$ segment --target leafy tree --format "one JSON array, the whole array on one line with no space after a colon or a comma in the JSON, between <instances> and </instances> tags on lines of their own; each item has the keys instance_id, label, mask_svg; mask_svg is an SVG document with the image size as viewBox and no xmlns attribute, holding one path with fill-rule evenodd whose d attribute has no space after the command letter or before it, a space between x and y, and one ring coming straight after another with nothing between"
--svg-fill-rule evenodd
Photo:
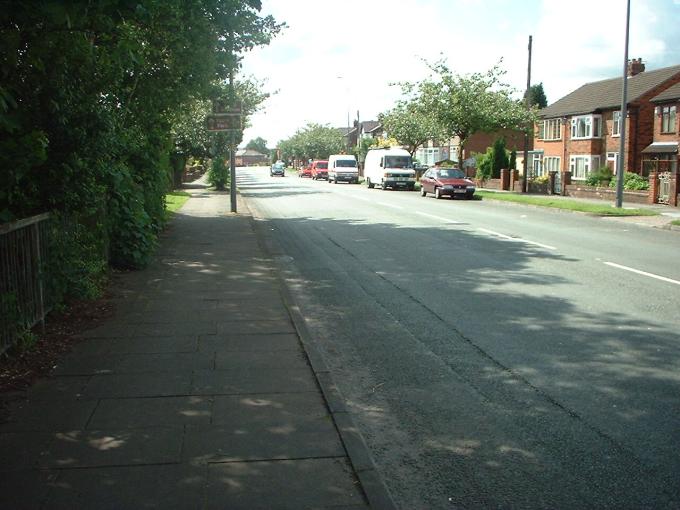
<instances>
[{"instance_id":1,"label":"leafy tree","mask_svg":"<svg viewBox=\"0 0 680 510\"><path fill-rule=\"evenodd\" d=\"M267 141L261 137L256 137L258 138L253 139L246 144L246 149L253 150L265 155L269 154L269 150L267 147Z\"/></svg>"},{"instance_id":2,"label":"leafy tree","mask_svg":"<svg viewBox=\"0 0 680 510\"><path fill-rule=\"evenodd\" d=\"M513 149L510 154L508 168L512 170L516 170L517 169L517 165L516 160L517 153L515 149Z\"/></svg>"},{"instance_id":3,"label":"leafy tree","mask_svg":"<svg viewBox=\"0 0 680 510\"><path fill-rule=\"evenodd\" d=\"M402 83L402 89L405 94L415 97L427 113L432 116L439 126L445 138L458 137L460 141L457 151L458 161L463 161L465 143L470 136L478 132L493 132L503 129L520 129L525 130L532 126L535 118L535 110L527 110L523 102L512 98L513 91L501 81L504 73L498 65L484 73L476 73L462 76L454 73L443 60L429 65L436 77L417 83Z\"/></svg>"},{"instance_id":4,"label":"leafy tree","mask_svg":"<svg viewBox=\"0 0 680 510\"><path fill-rule=\"evenodd\" d=\"M418 99L400 100L395 108L379 115L379 120L387 133L410 152L412 158L417 149L429 140L442 140L445 136L439 125L433 116L428 113Z\"/></svg>"},{"instance_id":5,"label":"leafy tree","mask_svg":"<svg viewBox=\"0 0 680 510\"><path fill-rule=\"evenodd\" d=\"M540 84L531 85L528 92L528 102L530 106L535 106L540 109L547 107L548 103L547 98L544 91L543 84L539 83Z\"/></svg>"},{"instance_id":6,"label":"leafy tree","mask_svg":"<svg viewBox=\"0 0 680 510\"><path fill-rule=\"evenodd\" d=\"M292 137L279 143L282 159L286 160L291 159L307 160L310 159L326 159L332 154L338 154L345 150L345 142L342 133L336 129L325 125L311 123L303 128L298 130Z\"/></svg>"},{"instance_id":7,"label":"leafy tree","mask_svg":"<svg viewBox=\"0 0 680 510\"><path fill-rule=\"evenodd\" d=\"M477 172L476 170L476 177L481 180L491 179L493 171L493 147L488 147L485 153L481 154L475 154Z\"/></svg>"}]
</instances>

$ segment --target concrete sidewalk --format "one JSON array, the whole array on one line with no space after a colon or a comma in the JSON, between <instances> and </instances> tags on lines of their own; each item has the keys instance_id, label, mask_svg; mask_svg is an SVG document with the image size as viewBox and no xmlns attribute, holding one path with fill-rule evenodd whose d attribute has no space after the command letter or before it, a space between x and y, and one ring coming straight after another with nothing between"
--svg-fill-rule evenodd
<instances>
[{"instance_id":1,"label":"concrete sidewalk","mask_svg":"<svg viewBox=\"0 0 680 510\"><path fill-rule=\"evenodd\" d=\"M273 263L261 246L251 216L229 214L229 196L197 189L165 233L156 259L147 270L124 274L116 287L116 315L96 329L85 332L83 341L55 367L50 377L38 382L27 392L27 399L12 405L10 421L0 425L1 476L0 508L168 508L277 509L330 508L339 509L392 508L389 497L320 360L310 349L295 315L291 315Z\"/></svg>"}]
</instances>

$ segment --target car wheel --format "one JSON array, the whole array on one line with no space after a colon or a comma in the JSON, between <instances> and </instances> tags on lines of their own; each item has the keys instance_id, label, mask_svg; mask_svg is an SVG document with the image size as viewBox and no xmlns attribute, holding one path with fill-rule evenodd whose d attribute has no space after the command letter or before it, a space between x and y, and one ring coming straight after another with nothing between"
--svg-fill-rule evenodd
<instances>
[{"instance_id":1,"label":"car wheel","mask_svg":"<svg viewBox=\"0 0 680 510\"><path fill-rule=\"evenodd\" d=\"M441 193L440 188L436 187L434 191L435 199L441 199L442 197Z\"/></svg>"},{"instance_id":2,"label":"car wheel","mask_svg":"<svg viewBox=\"0 0 680 510\"><path fill-rule=\"evenodd\" d=\"M424 197L428 194L427 193L425 189L424 186L421 185L421 188L420 193L422 197Z\"/></svg>"},{"instance_id":3,"label":"car wheel","mask_svg":"<svg viewBox=\"0 0 680 510\"><path fill-rule=\"evenodd\" d=\"M374 184L372 183L371 182L370 178L366 178L367 187L370 189L372 189L374 188Z\"/></svg>"},{"instance_id":4,"label":"car wheel","mask_svg":"<svg viewBox=\"0 0 680 510\"><path fill-rule=\"evenodd\" d=\"M381 188L382 190L386 190L387 188L387 186L383 179L383 181L381 183Z\"/></svg>"}]
</instances>

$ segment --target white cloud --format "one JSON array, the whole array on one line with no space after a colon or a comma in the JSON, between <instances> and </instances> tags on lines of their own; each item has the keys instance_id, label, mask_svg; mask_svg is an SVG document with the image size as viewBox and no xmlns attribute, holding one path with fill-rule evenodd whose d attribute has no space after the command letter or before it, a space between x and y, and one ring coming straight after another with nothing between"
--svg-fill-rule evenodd
<instances>
[{"instance_id":1,"label":"white cloud","mask_svg":"<svg viewBox=\"0 0 680 510\"><path fill-rule=\"evenodd\" d=\"M267 89L280 91L267 102L266 110L252 117L253 127L246 131L244 141L261 135L272 146L308 122L345 126L348 112L353 120L358 109L362 120L375 119L378 113L391 107L399 95L398 88L389 86L390 82L422 79L429 73L421 58L434 60L444 53L453 69L462 74L490 69L502 56L508 80L516 89L523 89L526 83L528 34L534 34L533 83L543 82L549 100L553 101L586 82L616 76L623 67L625 4L624 0L533 0L522 2L507 0L403 0L399 2L384 0L321 2L310 0L263 0L263 14L272 14L290 26L267 47L255 49L244 58L244 72L267 79ZM669 34L675 34L674 24L663 20L677 19L678 7L668 4L666 0L635 0L631 14L630 57L643 57L649 69L674 64Z\"/></svg>"}]
</instances>

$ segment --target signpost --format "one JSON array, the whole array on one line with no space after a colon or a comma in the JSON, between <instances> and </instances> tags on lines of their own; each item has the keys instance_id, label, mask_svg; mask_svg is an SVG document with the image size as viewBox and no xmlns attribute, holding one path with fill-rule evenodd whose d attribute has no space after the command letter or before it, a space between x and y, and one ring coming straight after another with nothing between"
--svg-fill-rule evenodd
<instances>
[{"instance_id":1,"label":"signpost","mask_svg":"<svg viewBox=\"0 0 680 510\"><path fill-rule=\"evenodd\" d=\"M231 138L230 146L230 190L231 212L237 213L236 196L235 161L236 141L237 135L242 131L242 106L241 102L230 102L222 100L214 100L212 107L212 113L207 115L206 120L206 130L210 132L223 132L229 134Z\"/></svg>"}]
</instances>

